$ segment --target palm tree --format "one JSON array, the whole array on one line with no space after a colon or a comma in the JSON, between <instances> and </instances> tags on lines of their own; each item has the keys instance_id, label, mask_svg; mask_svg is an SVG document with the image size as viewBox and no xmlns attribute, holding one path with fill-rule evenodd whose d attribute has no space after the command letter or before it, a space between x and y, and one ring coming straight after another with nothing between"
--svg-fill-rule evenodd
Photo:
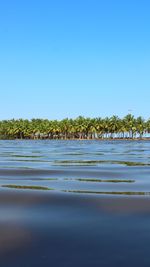
<instances>
[{"instance_id":1,"label":"palm tree","mask_svg":"<svg viewBox=\"0 0 150 267\"><path fill-rule=\"evenodd\" d=\"M131 114L127 114L129 115L125 116L124 120L125 126L129 135L129 138L133 139L134 135L136 132L136 121L133 115Z\"/></svg>"},{"instance_id":2,"label":"palm tree","mask_svg":"<svg viewBox=\"0 0 150 267\"><path fill-rule=\"evenodd\" d=\"M64 118L61 122L60 120L60 124L61 134L64 139L66 139L70 137L69 134L71 129L70 124L70 122L68 118L65 119Z\"/></svg>"},{"instance_id":3,"label":"palm tree","mask_svg":"<svg viewBox=\"0 0 150 267\"><path fill-rule=\"evenodd\" d=\"M114 115L115 116L112 116L109 120L109 129L111 136L111 138L114 138L114 135L119 132L119 117Z\"/></svg>"},{"instance_id":4,"label":"palm tree","mask_svg":"<svg viewBox=\"0 0 150 267\"><path fill-rule=\"evenodd\" d=\"M76 134L75 134L79 139L83 139L84 137L85 131L86 133L85 121L84 117L80 116L79 117L75 119L75 124L74 125Z\"/></svg>"},{"instance_id":5,"label":"palm tree","mask_svg":"<svg viewBox=\"0 0 150 267\"><path fill-rule=\"evenodd\" d=\"M95 127L98 138L102 138L104 133L104 120L100 117L98 118L96 118L95 121Z\"/></svg>"},{"instance_id":6,"label":"palm tree","mask_svg":"<svg viewBox=\"0 0 150 267\"><path fill-rule=\"evenodd\" d=\"M140 115L136 120L136 128L137 132L140 136L141 139L143 135L146 130L146 126L145 121Z\"/></svg>"},{"instance_id":7,"label":"palm tree","mask_svg":"<svg viewBox=\"0 0 150 267\"><path fill-rule=\"evenodd\" d=\"M127 138L125 137L132 138L135 136L140 136L141 139L144 133L150 133L150 119L146 121L141 117L135 119L133 115L129 114L122 119L117 116L107 117L104 119L100 117L98 118L84 118L82 115L75 119L69 119L67 118L60 121L55 120L39 119L25 120L21 119L15 120L6 120L0 121L0 138L17 138L22 139L26 138L41 139L45 138L56 139L73 139L77 138L79 139L108 138Z\"/></svg>"}]
</instances>

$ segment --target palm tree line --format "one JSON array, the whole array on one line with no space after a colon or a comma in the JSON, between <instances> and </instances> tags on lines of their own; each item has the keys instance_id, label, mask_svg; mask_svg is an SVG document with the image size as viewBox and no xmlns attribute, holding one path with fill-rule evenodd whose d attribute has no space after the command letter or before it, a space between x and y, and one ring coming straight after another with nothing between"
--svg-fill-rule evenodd
<instances>
[{"instance_id":1,"label":"palm tree line","mask_svg":"<svg viewBox=\"0 0 150 267\"><path fill-rule=\"evenodd\" d=\"M68 118L58 121L59 120L37 119L28 120L26 119L20 119L16 120L14 119L10 120L6 120L0 121L0 138L3 139L111 139L115 139L117 138L122 139L126 139L143 138L144 134L150 133L150 119L146 121L146 120L141 117L135 118L132 114L128 114L122 119L117 116L108 117L104 118L99 117L97 118L87 118L80 116L75 119L68 119Z\"/></svg>"}]
</instances>

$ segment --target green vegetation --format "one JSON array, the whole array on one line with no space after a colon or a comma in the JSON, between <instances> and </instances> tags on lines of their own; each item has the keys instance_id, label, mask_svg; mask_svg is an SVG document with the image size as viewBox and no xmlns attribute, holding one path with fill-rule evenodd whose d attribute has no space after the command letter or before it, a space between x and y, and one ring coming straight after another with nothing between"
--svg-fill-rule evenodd
<instances>
[{"instance_id":1,"label":"green vegetation","mask_svg":"<svg viewBox=\"0 0 150 267\"><path fill-rule=\"evenodd\" d=\"M88 179L84 178L86 179L82 178L78 178L80 179L76 179L77 181L86 182L102 182L106 183L104 182L109 183L134 183L135 181L136 180L132 180L126 179L127 180L123 179Z\"/></svg>"},{"instance_id":2,"label":"green vegetation","mask_svg":"<svg viewBox=\"0 0 150 267\"><path fill-rule=\"evenodd\" d=\"M63 190L63 192L73 193L86 194L93 194L108 195L128 195L133 196L131 195L135 196L142 195L140 196L146 195L150 195L150 192L136 191L131 191L133 192L127 191L128 192L120 191L111 191L113 192L109 191L105 192L106 191L95 191L79 190Z\"/></svg>"},{"instance_id":3,"label":"green vegetation","mask_svg":"<svg viewBox=\"0 0 150 267\"><path fill-rule=\"evenodd\" d=\"M30 186L20 185L16 185L10 184L12 185L2 185L2 187L14 189L25 189L40 190L54 190L52 189L47 187L39 186Z\"/></svg>"},{"instance_id":4,"label":"green vegetation","mask_svg":"<svg viewBox=\"0 0 150 267\"><path fill-rule=\"evenodd\" d=\"M64 161L58 160L54 162L55 164L53 165L60 165L58 166L69 165L74 165L87 166L91 165L93 166L99 164L116 164L128 166L150 166L150 163L136 162L123 161L109 160L87 160L89 161L85 160L80 161L78 160L66 160Z\"/></svg>"},{"instance_id":5,"label":"green vegetation","mask_svg":"<svg viewBox=\"0 0 150 267\"><path fill-rule=\"evenodd\" d=\"M117 116L108 117L104 118L85 118L81 116L75 119L64 119L60 121L55 120L39 119L25 120L21 119L17 120L6 120L0 121L0 139L96 139L105 139L109 138L114 139L114 138L125 139L142 138L144 133L150 133L150 119L146 121L141 117L135 118L133 115L129 114L122 119Z\"/></svg>"}]
</instances>

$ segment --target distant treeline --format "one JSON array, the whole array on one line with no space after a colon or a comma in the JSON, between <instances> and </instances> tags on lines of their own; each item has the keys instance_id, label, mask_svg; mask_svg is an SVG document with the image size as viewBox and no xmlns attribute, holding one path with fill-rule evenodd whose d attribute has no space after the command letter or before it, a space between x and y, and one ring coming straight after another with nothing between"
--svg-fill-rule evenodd
<instances>
[{"instance_id":1,"label":"distant treeline","mask_svg":"<svg viewBox=\"0 0 150 267\"><path fill-rule=\"evenodd\" d=\"M59 121L57 120L37 119L27 120L21 119L17 120L13 119L0 121L0 138L3 139L95 139L116 138L125 139L142 138L144 134L150 133L150 119L146 121L141 117L135 118L133 115L129 114L122 119L117 116L113 116L109 118L87 118L80 116L75 119L69 119L67 118Z\"/></svg>"}]
</instances>

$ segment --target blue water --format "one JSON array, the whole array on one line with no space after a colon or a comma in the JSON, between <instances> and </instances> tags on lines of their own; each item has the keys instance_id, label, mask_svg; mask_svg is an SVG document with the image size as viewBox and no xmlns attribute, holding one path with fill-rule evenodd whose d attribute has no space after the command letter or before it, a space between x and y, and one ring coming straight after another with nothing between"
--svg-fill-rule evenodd
<instances>
[{"instance_id":1,"label":"blue water","mask_svg":"<svg viewBox=\"0 0 150 267\"><path fill-rule=\"evenodd\" d=\"M2 267L59 266L71 267L78 266L115 266L150 266L149 248L150 238L150 142L146 141L55 141L50 140L34 141L15 141L0 141L0 263Z\"/></svg>"}]
</instances>

